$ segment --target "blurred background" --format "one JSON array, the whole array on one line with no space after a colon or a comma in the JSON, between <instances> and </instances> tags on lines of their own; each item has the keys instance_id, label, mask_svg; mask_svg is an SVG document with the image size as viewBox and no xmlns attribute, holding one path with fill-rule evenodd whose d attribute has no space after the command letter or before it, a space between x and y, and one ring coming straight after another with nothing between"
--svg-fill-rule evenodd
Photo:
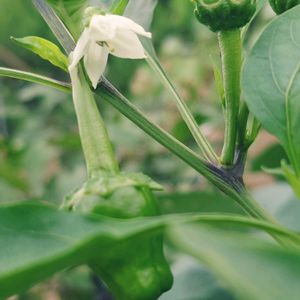
<instances>
[{"instance_id":1,"label":"blurred background","mask_svg":"<svg viewBox=\"0 0 300 300\"><path fill-rule=\"evenodd\" d=\"M0 186L1 202L35 199L60 204L65 196L81 185L86 177L84 162L77 130L75 115L70 96L45 87L6 78L0 78ZM217 149L221 150L223 136L223 120L221 107L216 90L212 68L212 61L220 62L216 38L208 29L196 22L193 16L193 6L190 1L174 0L160 0L156 12L152 30L154 42L161 61L166 71L191 109L199 125ZM241 212L232 201L227 199L204 181L199 175L160 146L114 109L100 100L100 108L105 120L118 157L123 170L143 172L165 186L165 191L157 196L161 213L199 211L218 211ZM110 57L106 75L132 102L145 112L150 118L188 146L196 149L189 131L181 119L169 94L163 87L144 61L131 61ZM69 81L67 75L31 53L19 47L10 40L10 36L19 37L34 35L57 41L33 7L30 0L0 0L0 66L35 72L60 80ZM202 267L189 259L178 255L171 247L167 246L167 252L174 269L176 280L173 290L162 297L161 300L234 299L215 280L213 276ZM274 137L263 131L251 149L249 161L247 165L246 184L253 189L260 199L270 198L270 191L286 198L290 198L290 191L279 179L262 172L262 166L270 168L278 167L280 160L286 156ZM92 276L86 267L79 267L57 275L49 281L35 287L28 293L14 297L14 299L43 299L47 300L70 299L110 299L103 291L103 286ZM250 47L263 27L273 15L268 9L264 9L250 29L250 33L246 39L245 52Z\"/></svg>"}]
</instances>

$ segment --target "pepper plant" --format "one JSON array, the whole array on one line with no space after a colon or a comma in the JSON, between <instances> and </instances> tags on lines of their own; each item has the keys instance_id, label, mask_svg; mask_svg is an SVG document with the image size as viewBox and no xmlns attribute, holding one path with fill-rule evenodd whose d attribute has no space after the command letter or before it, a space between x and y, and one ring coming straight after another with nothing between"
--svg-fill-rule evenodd
<instances>
[{"instance_id":1,"label":"pepper plant","mask_svg":"<svg viewBox=\"0 0 300 300\"><path fill-rule=\"evenodd\" d=\"M282 161L280 169L268 171L284 176L298 198L300 198L300 85L299 81L300 47L300 8L297 1L269 1L277 15L266 27L250 51L244 50L244 38L264 3L253 0L194 0L191 6L191 18L195 17L217 35L220 49L220 68L214 64L215 80L223 110L225 125L223 151L219 154L200 129L190 109L176 90L160 63L152 43L151 24L157 0L136 1L132 0L98 1L100 6L94 7L86 0L31 0L33 4L49 26L60 45L55 44L41 37L31 36L12 39L19 45L33 52L69 74L70 82L62 82L42 75L1 67L0 75L32 82L50 87L72 95L87 172L86 182L67 195L59 207L33 200L0 205L0 299L20 293L57 272L73 266L87 264L104 283L116 299L133 300L156 299L171 288L173 280L169 262L163 251L164 237L179 250L192 256L205 264L237 299L299 299L300 253L300 237L298 232L283 225L254 199L244 184L243 177L249 148L256 139L262 127L278 138L286 152L289 161ZM239 205L247 215L194 213L186 214L159 215L155 191L164 188L145 174L124 172L119 166L105 122L101 116L101 104L104 100L147 134L204 177L214 186ZM152 122L103 76L109 55L130 59L145 59L163 85L170 93L199 150L198 154ZM246 228L266 233L268 237L251 234Z\"/></svg>"}]
</instances>

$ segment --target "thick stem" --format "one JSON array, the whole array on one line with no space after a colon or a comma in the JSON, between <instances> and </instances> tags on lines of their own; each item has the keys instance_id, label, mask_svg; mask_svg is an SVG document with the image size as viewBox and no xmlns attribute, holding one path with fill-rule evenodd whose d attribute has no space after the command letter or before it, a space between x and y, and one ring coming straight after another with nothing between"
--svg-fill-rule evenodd
<instances>
[{"instance_id":1,"label":"thick stem","mask_svg":"<svg viewBox=\"0 0 300 300\"><path fill-rule=\"evenodd\" d=\"M221 158L221 162L224 166L231 167L234 161L236 140L237 138L237 131L239 107L241 90L240 87L241 57L241 41L240 30L218 32L218 37L222 60L222 65L225 100L225 131L224 144Z\"/></svg>"},{"instance_id":2,"label":"thick stem","mask_svg":"<svg viewBox=\"0 0 300 300\"><path fill-rule=\"evenodd\" d=\"M82 71L81 68L74 68L70 73L72 84L72 88L73 100L77 117L81 141L89 176L92 176L96 171L103 170L111 172L118 172L118 165L114 155L111 143L107 133L107 131L100 114L93 95Z\"/></svg>"}]
</instances>

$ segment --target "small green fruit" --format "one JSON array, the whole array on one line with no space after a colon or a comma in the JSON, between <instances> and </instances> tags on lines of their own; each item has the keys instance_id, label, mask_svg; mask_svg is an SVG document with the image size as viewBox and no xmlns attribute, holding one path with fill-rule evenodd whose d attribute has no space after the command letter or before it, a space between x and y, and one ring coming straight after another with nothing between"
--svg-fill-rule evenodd
<instances>
[{"instance_id":1,"label":"small green fruit","mask_svg":"<svg viewBox=\"0 0 300 300\"><path fill-rule=\"evenodd\" d=\"M256 0L195 0L196 5L195 14L199 22L209 27L213 32L233 30L240 28L246 25L250 21L256 10Z\"/></svg>"},{"instance_id":2,"label":"small green fruit","mask_svg":"<svg viewBox=\"0 0 300 300\"><path fill-rule=\"evenodd\" d=\"M300 4L300 0L269 0L269 2L272 8L277 15L281 14L286 11L290 9L299 4Z\"/></svg>"},{"instance_id":3,"label":"small green fruit","mask_svg":"<svg viewBox=\"0 0 300 300\"><path fill-rule=\"evenodd\" d=\"M95 253L95 258L89 262L89 266L95 271L106 284L118 300L151 300L156 299L164 292L170 289L173 281L173 277L168 263L165 258L163 251L163 237L160 231L144 236L138 235L130 239L121 241L116 245L112 245L111 250L105 252L100 248L99 253ZM159 185L143 174L125 173L112 174L102 172L91 178L80 189L76 191L66 199L65 208L78 212L91 213L124 220L133 219L141 217L149 217L157 215L156 201L152 190L162 189Z\"/></svg>"}]
</instances>

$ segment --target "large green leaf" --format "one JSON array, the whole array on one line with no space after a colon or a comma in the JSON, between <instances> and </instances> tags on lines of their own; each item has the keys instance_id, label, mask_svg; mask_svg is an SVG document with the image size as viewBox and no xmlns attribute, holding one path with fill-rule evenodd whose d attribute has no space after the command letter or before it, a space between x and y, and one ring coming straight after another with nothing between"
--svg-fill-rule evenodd
<instances>
[{"instance_id":1,"label":"large green leaf","mask_svg":"<svg viewBox=\"0 0 300 300\"><path fill-rule=\"evenodd\" d=\"M20 38L13 38L12 36L13 41L14 41L21 46L38 55L42 58L48 61L52 64L58 67L67 72L68 70L68 59L55 44L46 39L35 36L26 36L28 37Z\"/></svg>"},{"instance_id":2,"label":"large green leaf","mask_svg":"<svg viewBox=\"0 0 300 300\"><path fill-rule=\"evenodd\" d=\"M198 259L206 265L221 281L226 287L234 293L239 300L280 300L284 299L295 300L299 299L300 291L299 279L300 275L300 256L297 252L274 246L273 244L263 241L256 238L236 233L232 233L212 227L204 225L199 226L191 225L181 225L170 230L170 238L174 244L184 251Z\"/></svg>"},{"instance_id":3,"label":"large green leaf","mask_svg":"<svg viewBox=\"0 0 300 300\"><path fill-rule=\"evenodd\" d=\"M245 214L241 208L231 199L225 195L216 191L197 191L193 192L187 192L161 193L157 193L158 202L158 206L162 214L179 213L197 212L206 213L214 213L219 212L224 213Z\"/></svg>"},{"instance_id":4,"label":"large green leaf","mask_svg":"<svg viewBox=\"0 0 300 300\"><path fill-rule=\"evenodd\" d=\"M299 99L300 95L300 13L300 7L298 6L277 17L267 27L253 48L245 64L242 81L244 91L245 99L251 111L267 130L278 137L286 151L293 166L298 176L300 176L300 103Z\"/></svg>"},{"instance_id":5,"label":"large green leaf","mask_svg":"<svg viewBox=\"0 0 300 300\"><path fill-rule=\"evenodd\" d=\"M89 260L95 256L101 255L101 251L107 251L114 243L131 235L135 232L140 231L141 227L129 222L115 221L111 219L98 217L99 218L88 217L60 211L48 206L30 202L26 203L14 204L1 207L0 214L0 298L9 296L15 293L19 292L44 279L50 275L69 266L81 264Z\"/></svg>"},{"instance_id":6,"label":"large green leaf","mask_svg":"<svg viewBox=\"0 0 300 300\"><path fill-rule=\"evenodd\" d=\"M196 264L194 259L186 256L182 257L180 255L178 261L175 262L174 279L174 283L172 289L161 296L158 300L181 300L185 299L190 300L235 300L231 294L227 291L223 289L219 282L208 270L201 266Z\"/></svg>"},{"instance_id":7,"label":"large green leaf","mask_svg":"<svg viewBox=\"0 0 300 300\"><path fill-rule=\"evenodd\" d=\"M29 202L0 206L0 299L22 291L36 283L67 267L82 264L92 260L96 256L101 258L101 253L105 253L122 240L137 237L140 233L144 235L157 229L185 222L200 222L212 224L243 226L249 226L259 228L275 234L286 236L290 238L297 239L294 234L267 223L239 216L223 215L204 215L198 214L176 215L157 217L140 218L129 220L114 219L100 216L86 216L62 211L58 211L54 208L44 204Z\"/></svg>"}]
</instances>

